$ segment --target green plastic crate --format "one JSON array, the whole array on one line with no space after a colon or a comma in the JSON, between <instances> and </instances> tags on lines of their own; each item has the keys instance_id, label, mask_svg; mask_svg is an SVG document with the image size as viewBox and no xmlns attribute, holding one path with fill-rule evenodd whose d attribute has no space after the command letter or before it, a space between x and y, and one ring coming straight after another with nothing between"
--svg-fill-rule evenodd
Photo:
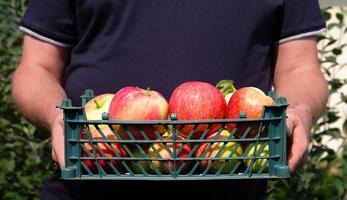
<instances>
[{"instance_id":1,"label":"green plastic crate","mask_svg":"<svg viewBox=\"0 0 347 200\"><path fill-rule=\"evenodd\" d=\"M88 101L94 97L92 90L86 90L82 97L81 107L74 107L69 99L65 100L59 107L64 111L65 157L65 167L62 171L61 178L75 180L205 180L228 179L261 179L288 178L290 175L287 163L286 128L286 115L287 101L284 97L276 98L274 91L268 94L275 100L276 105L265 107L262 119L246 119L246 113L240 113L240 119L196 120L176 120L175 113L171 114L171 120L127 121L118 121L108 120L107 113L103 114L103 120L88 121L85 117L83 107ZM190 130L189 134L185 139L178 136L181 130L188 125ZM218 129L214 138L206 138L208 131L218 125ZM192 138L198 126L205 126L199 138ZM88 126L94 126L98 131L98 138L93 138ZM100 129L100 125L106 125L112 132L107 135ZM225 137L224 127L233 126L232 130ZM153 134L151 139L147 138L147 133ZM164 138L163 134L164 130L168 133ZM256 135L250 138L251 133Z\"/></svg>"}]
</instances>

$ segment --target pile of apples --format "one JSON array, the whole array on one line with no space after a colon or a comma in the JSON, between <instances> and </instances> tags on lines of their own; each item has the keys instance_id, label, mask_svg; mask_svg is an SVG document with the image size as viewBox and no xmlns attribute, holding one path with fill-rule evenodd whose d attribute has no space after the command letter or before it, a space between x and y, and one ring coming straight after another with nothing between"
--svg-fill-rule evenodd
<instances>
[{"instance_id":1,"label":"pile of apples","mask_svg":"<svg viewBox=\"0 0 347 200\"><path fill-rule=\"evenodd\" d=\"M170 171L179 169L183 171L191 164L183 159L191 157L202 158L199 165L202 171L209 166L212 173L218 172L223 164L222 173L228 173L243 162L248 167L251 163L251 159L240 161L236 159L212 159L216 157L223 158L233 158L245 156L253 156L255 149L263 149L257 156L268 156L268 144L260 143L256 146L249 146L244 153L245 146L237 142L225 142L226 139L240 138L247 127L243 125L230 124L226 125L220 124L205 124L189 124L170 126L158 125L140 125L108 124L88 125L89 132L94 140L109 139L121 141L117 142L84 143L82 151L82 157L95 157L118 158L116 159L96 159L100 167L107 171L112 171L112 168L120 169L125 164L121 157L138 158L126 162L135 173L143 173L158 170L163 173L170 173ZM208 83L199 81L188 81L175 88L168 102L158 91L129 86L118 90L115 94L109 93L101 94L88 101L84 106L84 113L87 120L102 120L103 113L107 113L109 120L169 120L173 112L178 120L240 119L240 112L246 113L246 118L261 118L265 105L274 105L274 101L262 91L254 87L247 87L236 89L232 87L225 90L225 80L214 86ZM266 164L266 159L259 159L252 163L253 170L258 170ZM96 171L95 159L84 159L84 164L92 171ZM214 140L214 142L202 142L192 143L183 141L195 139ZM254 137L257 132L257 126L252 129L246 137ZM147 140L140 147L134 140ZM174 136L170 133L173 127L179 134ZM238 130L233 135L229 134L236 126ZM133 143L122 143L121 140L133 140ZM167 142L174 139L178 140L175 147L172 142ZM90 139L84 132L80 138ZM178 159L175 165L173 161L175 155ZM219 139L224 141L218 142Z\"/></svg>"}]
</instances>

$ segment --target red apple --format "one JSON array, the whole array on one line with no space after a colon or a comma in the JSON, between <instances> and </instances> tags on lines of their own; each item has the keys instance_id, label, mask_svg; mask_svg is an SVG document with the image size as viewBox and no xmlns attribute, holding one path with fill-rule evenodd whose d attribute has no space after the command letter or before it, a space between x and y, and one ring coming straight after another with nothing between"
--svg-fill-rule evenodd
<instances>
[{"instance_id":1,"label":"red apple","mask_svg":"<svg viewBox=\"0 0 347 200\"><path fill-rule=\"evenodd\" d=\"M145 90L138 87L132 87L128 86L121 89L115 94L111 102L109 109L109 119L112 120L167 120L168 116L168 103L166 99L158 92L150 89ZM142 129L146 135L150 139L157 139L156 135L154 131L155 130L160 133L166 132L165 131L164 127L159 125L157 126L144 125L138 126L131 126L129 125L125 127L130 130L133 136L137 139L145 139L140 132ZM118 125L114 125L114 127L117 131L121 133L122 138L128 139L128 136L124 130L124 126Z\"/></svg>"},{"instance_id":2,"label":"red apple","mask_svg":"<svg viewBox=\"0 0 347 200\"><path fill-rule=\"evenodd\" d=\"M114 94L104 93L106 94L102 94L95 97L89 101L84 105L84 113L87 120L102 120L102 113L108 113L109 107ZM93 137L94 138L102 137L99 131L97 130L96 125L88 125L89 130ZM110 129L108 125L98 125L99 128L107 138L108 136L109 135L113 135L113 133L111 129Z\"/></svg>"},{"instance_id":3,"label":"red apple","mask_svg":"<svg viewBox=\"0 0 347 200\"><path fill-rule=\"evenodd\" d=\"M166 143L158 141L158 143L154 143L152 147L151 145L148 150L148 154L150 158L161 158L168 159L164 161L154 160L152 162L153 164L160 172L165 173L169 173L169 171L167 167L172 170L177 170L184 164L183 169L180 171L183 171L189 167L189 163L186 162L188 161L180 160L176 160L176 169L175 169L174 165L173 156L174 153L177 154L177 158L187 158L191 152L191 148L189 144L187 143L182 143L180 142L176 143L176 152L174 152L174 144L172 143ZM172 138L168 136L164 137L163 136L163 140L172 140ZM185 139L179 136L178 135L178 140L183 140ZM178 150L181 149L180 153ZM166 146L168 148L165 148L165 144ZM166 150L169 149L170 151Z\"/></svg>"},{"instance_id":4,"label":"red apple","mask_svg":"<svg viewBox=\"0 0 347 200\"><path fill-rule=\"evenodd\" d=\"M208 83L196 81L190 81L182 84L177 87L173 92L170 98L169 105L169 113L176 113L178 120L199 120L216 119L220 119L224 118L225 111L226 107L226 102L222 93L214 86ZM193 133L192 138L200 138L203 132L208 128L208 124L200 124L195 128L195 132ZM194 127L194 125L186 125L182 128L178 126L176 128L181 129L180 133L182 137L187 137L190 132ZM207 136L211 134L221 127L221 125L215 124L210 127L210 129L207 134Z\"/></svg>"},{"instance_id":5,"label":"red apple","mask_svg":"<svg viewBox=\"0 0 347 200\"><path fill-rule=\"evenodd\" d=\"M211 172L216 173L221 167L225 162L227 162L224 166L222 173L230 173L239 162L243 162L236 159L224 160L209 160L209 158L216 158L218 153L218 158L230 158L228 157L235 158L243 156L243 150L241 146L236 142L207 142L205 143L201 143L195 153L195 157L200 158L207 158L200 162L200 167L204 170L210 165L212 165L210 169ZM217 137L217 132L209 136L208 139L231 139L233 138L227 130L223 130ZM208 149L206 148L211 148L206 152L204 152ZM222 150L223 145L224 145L224 149ZM238 148L235 150L233 149ZM233 153L233 155L230 154Z\"/></svg>"},{"instance_id":6,"label":"red apple","mask_svg":"<svg viewBox=\"0 0 347 200\"><path fill-rule=\"evenodd\" d=\"M97 167L94 162L94 157L95 155L97 159L98 157L98 164L106 171L111 171L111 167L108 165L110 164L114 166L117 170L119 170L121 166L120 160L113 159L109 160L100 159L103 157L101 151L105 154L106 158L117 158L117 156L112 149L109 144L105 143L100 143L94 144L95 154L94 156L94 152L91 143L85 143L84 145L89 152L90 152L91 156L83 149L82 150L82 157L93 157L93 159L87 159L83 160L83 161L89 169L93 172L97 171ZM112 146L116 153L117 152L119 156L124 157L128 156L126 152L123 148L120 144L121 143L113 143L111 144Z\"/></svg>"},{"instance_id":7,"label":"red apple","mask_svg":"<svg viewBox=\"0 0 347 200\"><path fill-rule=\"evenodd\" d=\"M247 118L261 118L264 111L264 105L274 105L275 103L273 99L265 94L264 92L257 88L253 87L246 87L236 90L230 99L227 107L226 114L226 118L231 119L240 119L240 112L245 112ZM236 131L235 136L242 137L245 131L250 124L243 124L239 123L237 126L238 130ZM254 125L251 131L249 132L248 137L254 137L258 130L259 125ZM228 124L228 131L236 127L236 125L234 124Z\"/></svg>"}]
</instances>

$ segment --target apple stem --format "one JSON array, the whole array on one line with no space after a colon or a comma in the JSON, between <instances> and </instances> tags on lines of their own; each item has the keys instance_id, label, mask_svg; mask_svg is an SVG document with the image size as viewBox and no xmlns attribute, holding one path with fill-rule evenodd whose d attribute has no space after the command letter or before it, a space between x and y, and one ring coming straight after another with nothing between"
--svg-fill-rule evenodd
<instances>
[{"instance_id":1,"label":"apple stem","mask_svg":"<svg viewBox=\"0 0 347 200\"><path fill-rule=\"evenodd\" d=\"M98 101L99 100L94 99L94 103L95 103L98 110L99 108L100 110L101 106Z\"/></svg>"},{"instance_id":2,"label":"apple stem","mask_svg":"<svg viewBox=\"0 0 347 200\"><path fill-rule=\"evenodd\" d=\"M146 91L147 96L151 96L151 91L149 86L148 88L147 86Z\"/></svg>"}]
</instances>

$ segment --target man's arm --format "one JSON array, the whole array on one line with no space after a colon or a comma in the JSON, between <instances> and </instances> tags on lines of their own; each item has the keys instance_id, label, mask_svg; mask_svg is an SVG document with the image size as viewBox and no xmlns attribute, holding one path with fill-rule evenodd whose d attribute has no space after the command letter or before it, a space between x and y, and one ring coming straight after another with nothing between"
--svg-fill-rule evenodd
<instances>
[{"instance_id":1,"label":"man's arm","mask_svg":"<svg viewBox=\"0 0 347 200\"><path fill-rule=\"evenodd\" d=\"M52 153L53 158L62 166L63 160L62 152L63 152L62 112L56 108L66 96L61 84L64 68L68 59L68 50L65 48L59 47L26 35L24 38L21 61L13 76L12 83L12 93L15 105L24 117L37 126L43 127L52 132L52 144L53 148ZM59 148L59 153L54 150Z\"/></svg>"},{"instance_id":2,"label":"man's arm","mask_svg":"<svg viewBox=\"0 0 347 200\"><path fill-rule=\"evenodd\" d=\"M288 136L290 137L292 145L289 154L289 166L291 171L293 172L295 168L302 164L306 159L309 141L309 134L313 123L317 120L324 110L328 95L327 83L320 69L320 65L317 56L316 41L314 36L291 41L280 44L278 48L278 56L275 70L274 83L278 96L285 96L289 102L289 106L287 110L287 122Z\"/></svg>"}]
</instances>

